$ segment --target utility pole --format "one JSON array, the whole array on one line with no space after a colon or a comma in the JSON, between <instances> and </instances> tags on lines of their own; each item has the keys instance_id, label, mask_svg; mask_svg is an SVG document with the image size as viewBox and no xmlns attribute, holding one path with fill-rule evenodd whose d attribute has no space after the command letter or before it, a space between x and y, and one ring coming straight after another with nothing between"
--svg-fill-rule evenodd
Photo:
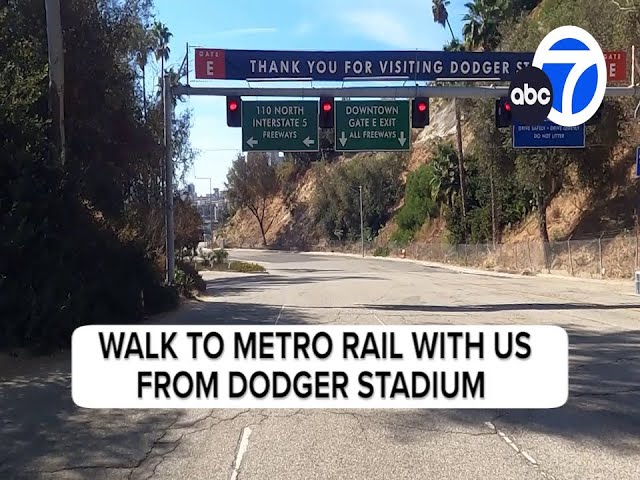
<instances>
[{"instance_id":1,"label":"utility pole","mask_svg":"<svg viewBox=\"0 0 640 480\"><path fill-rule=\"evenodd\" d=\"M362 256L364 259L365 255L364 232L363 210L362 188L362 185L359 186L360 202L360 206L361 234Z\"/></svg>"},{"instance_id":2,"label":"utility pole","mask_svg":"<svg viewBox=\"0 0 640 480\"><path fill-rule=\"evenodd\" d=\"M196 177L196 179L203 180L209 180L209 187L210 192L209 201L209 210L210 210L209 214L210 230L210 246L213 250L213 234L214 208L212 190L212 177Z\"/></svg>"},{"instance_id":3,"label":"utility pole","mask_svg":"<svg viewBox=\"0 0 640 480\"><path fill-rule=\"evenodd\" d=\"M165 214L166 236L166 268L167 276L166 280L168 284L173 284L175 279L175 230L174 217L173 194L173 166L172 133L173 107L170 79L169 75L165 74L163 78L164 122L164 129L165 181L165 202L166 210Z\"/></svg>"}]
</instances>

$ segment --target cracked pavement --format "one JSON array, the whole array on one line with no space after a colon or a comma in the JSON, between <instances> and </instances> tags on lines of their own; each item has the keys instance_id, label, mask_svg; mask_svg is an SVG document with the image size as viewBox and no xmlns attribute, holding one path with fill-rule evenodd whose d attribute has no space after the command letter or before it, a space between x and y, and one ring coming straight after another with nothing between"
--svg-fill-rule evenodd
<instances>
[{"instance_id":1,"label":"cracked pavement","mask_svg":"<svg viewBox=\"0 0 640 480\"><path fill-rule=\"evenodd\" d=\"M635 480L640 479L640 298L633 295L633 285L540 277L514 277L450 270L408 262L312 254L247 251L233 251L232 257L264 264L270 274L208 273L209 295L174 312L153 319L153 323L297 325L312 324L548 324L564 326L570 338L570 396L567 405L553 410L89 410L76 407L71 400L69 358L41 359L37 367L9 372L0 363L0 479L36 480L257 479L463 479Z\"/></svg>"}]
</instances>

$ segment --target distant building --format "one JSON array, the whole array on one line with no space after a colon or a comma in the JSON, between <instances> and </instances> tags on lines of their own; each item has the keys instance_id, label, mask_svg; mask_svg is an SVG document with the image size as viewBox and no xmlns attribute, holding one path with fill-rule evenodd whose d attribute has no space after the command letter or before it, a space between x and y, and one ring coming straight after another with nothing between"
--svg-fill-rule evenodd
<instances>
[{"instance_id":1,"label":"distant building","mask_svg":"<svg viewBox=\"0 0 640 480\"><path fill-rule=\"evenodd\" d=\"M185 189L180 192L180 195L183 200L193 204L195 204L197 198L194 184L188 184Z\"/></svg>"},{"instance_id":2,"label":"distant building","mask_svg":"<svg viewBox=\"0 0 640 480\"><path fill-rule=\"evenodd\" d=\"M194 203L203 221L203 229L208 233L211 229L211 223L213 220L214 230L216 224L220 223L224 213L228 208L228 202L226 198L227 194L227 190L220 191L220 188L215 188L211 194L197 196Z\"/></svg>"}]
</instances>

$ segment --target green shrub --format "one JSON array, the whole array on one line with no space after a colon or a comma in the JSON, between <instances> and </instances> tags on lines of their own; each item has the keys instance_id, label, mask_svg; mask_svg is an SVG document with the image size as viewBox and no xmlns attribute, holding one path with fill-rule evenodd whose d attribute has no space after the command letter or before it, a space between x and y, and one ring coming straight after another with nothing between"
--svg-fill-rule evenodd
<instances>
[{"instance_id":1,"label":"green shrub","mask_svg":"<svg viewBox=\"0 0 640 480\"><path fill-rule=\"evenodd\" d=\"M220 250L214 250L213 252L212 259L212 263L217 264L219 265L224 263L228 258L228 253L227 251L223 249L218 249Z\"/></svg>"},{"instance_id":2,"label":"green shrub","mask_svg":"<svg viewBox=\"0 0 640 480\"><path fill-rule=\"evenodd\" d=\"M229 265L229 269L238 272L244 272L248 273L259 272L264 272L267 270L263 266L253 263L238 261L232 261Z\"/></svg>"},{"instance_id":3,"label":"green shrub","mask_svg":"<svg viewBox=\"0 0 640 480\"><path fill-rule=\"evenodd\" d=\"M378 257L386 257L390 255L390 248L387 246L379 246L373 251L373 256Z\"/></svg>"},{"instance_id":4,"label":"green shrub","mask_svg":"<svg viewBox=\"0 0 640 480\"><path fill-rule=\"evenodd\" d=\"M409 230L403 229L398 228L392 235L391 240L396 243L400 245L407 245L413 238L415 232Z\"/></svg>"},{"instance_id":5,"label":"green shrub","mask_svg":"<svg viewBox=\"0 0 640 480\"><path fill-rule=\"evenodd\" d=\"M191 264L179 261L176 265L175 280L176 287L180 294L188 298L192 297L194 291L202 292L206 290L206 283L200 275L196 268Z\"/></svg>"},{"instance_id":6,"label":"green shrub","mask_svg":"<svg viewBox=\"0 0 640 480\"><path fill-rule=\"evenodd\" d=\"M430 164L421 166L409 174L405 191L405 202L402 208L396 217L396 223L398 227L391 239L399 243L406 243L412 240L416 232L420 229L427 219L434 217L437 211L436 205L432 191L436 182L433 166Z\"/></svg>"}]
</instances>

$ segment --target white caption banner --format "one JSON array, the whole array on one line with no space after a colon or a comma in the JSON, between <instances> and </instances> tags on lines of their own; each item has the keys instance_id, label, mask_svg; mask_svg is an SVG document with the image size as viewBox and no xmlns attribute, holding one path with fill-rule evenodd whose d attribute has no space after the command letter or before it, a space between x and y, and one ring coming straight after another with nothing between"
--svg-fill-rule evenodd
<instances>
[{"instance_id":1,"label":"white caption banner","mask_svg":"<svg viewBox=\"0 0 640 480\"><path fill-rule=\"evenodd\" d=\"M568 335L562 328L553 326L342 326L290 326L90 325L75 329L72 339L72 396L76 405L87 408L493 408L556 408L564 405L568 397Z\"/></svg>"}]
</instances>

